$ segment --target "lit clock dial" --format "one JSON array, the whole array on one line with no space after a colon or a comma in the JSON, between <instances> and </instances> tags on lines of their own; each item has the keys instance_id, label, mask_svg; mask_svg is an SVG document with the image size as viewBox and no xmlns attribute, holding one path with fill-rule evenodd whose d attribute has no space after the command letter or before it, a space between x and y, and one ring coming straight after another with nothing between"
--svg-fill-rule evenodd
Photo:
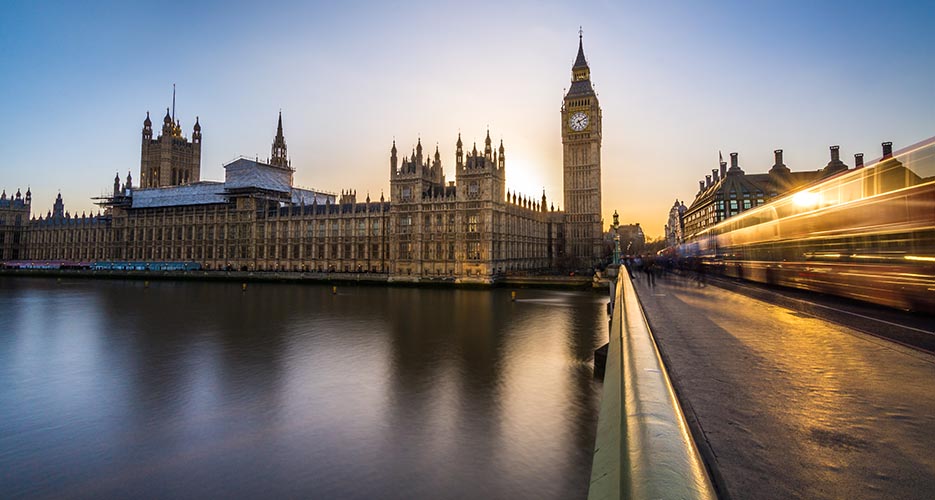
<instances>
[{"instance_id":1,"label":"lit clock dial","mask_svg":"<svg viewBox=\"0 0 935 500\"><path fill-rule=\"evenodd\" d=\"M570 117L569 122L569 126L575 131L581 131L585 129L588 125L589 119L587 114L579 111L575 113Z\"/></svg>"}]
</instances>

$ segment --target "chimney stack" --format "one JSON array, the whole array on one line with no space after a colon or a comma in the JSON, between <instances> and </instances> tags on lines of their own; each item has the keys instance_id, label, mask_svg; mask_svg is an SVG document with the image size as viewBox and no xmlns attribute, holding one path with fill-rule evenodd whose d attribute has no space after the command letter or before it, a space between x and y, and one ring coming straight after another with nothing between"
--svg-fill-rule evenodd
<instances>
[{"instance_id":1,"label":"chimney stack","mask_svg":"<svg viewBox=\"0 0 935 500\"><path fill-rule=\"evenodd\" d=\"M726 164L727 166L726 162L721 161L720 164L720 176L721 178L725 178L727 169Z\"/></svg>"},{"instance_id":2,"label":"chimney stack","mask_svg":"<svg viewBox=\"0 0 935 500\"><path fill-rule=\"evenodd\" d=\"M864 155L863 153L858 153L856 154L855 155L855 169L863 168L864 164L864 163L863 159Z\"/></svg>"},{"instance_id":3,"label":"chimney stack","mask_svg":"<svg viewBox=\"0 0 935 500\"><path fill-rule=\"evenodd\" d=\"M839 148L838 144L833 146L830 146L831 162L836 162L840 161Z\"/></svg>"},{"instance_id":4,"label":"chimney stack","mask_svg":"<svg viewBox=\"0 0 935 500\"><path fill-rule=\"evenodd\" d=\"M706 175L706 187L710 187L711 185L712 178L711 175Z\"/></svg>"},{"instance_id":5,"label":"chimney stack","mask_svg":"<svg viewBox=\"0 0 935 500\"><path fill-rule=\"evenodd\" d=\"M830 147L830 154L831 158L829 162L822 171L822 177L829 177L835 175L848 169L847 165L840 160L840 152L838 144Z\"/></svg>"},{"instance_id":6,"label":"chimney stack","mask_svg":"<svg viewBox=\"0 0 935 500\"><path fill-rule=\"evenodd\" d=\"M883 159L887 159L892 157L892 142L884 142L882 143L883 155Z\"/></svg>"},{"instance_id":7,"label":"chimney stack","mask_svg":"<svg viewBox=\"0 0 935 500\"><path fill-rule=\"evenodd\" d=\"M718 169L712 169L712 176L714 183L717 183L719 180Z\"/></svg>"},{"instance_id":8,"label":"chimney stack","mask_svg":"<svg viewBox=\"0 0 935 500\"><path fill-rule=\"evenodd\" d=\"M699 192L704 190L705 189L704 182L703 180L699 180Z\"/></svg>"},{"instance_id":9,"label":"chimney stack","mask_svg":"<svg viewBox=\"0 0 935 500\"><path fill-rule=\"evenodd\" d=\"M730 152L730 157L731 169L739 168L738 163L738 153L736 152L732 152L731 154Z\"/></svg>"},{"instance_id":10,"label":"chimney stack","mask_svg":"<svg viewBox=\"0 0 935 500\"><path fill-rule=\"evenodd\" d=\"M783 165L783 150L781 149L776 149L778 150L774 150L774 153L775 165Z\"/></svg>"}]
</instances>

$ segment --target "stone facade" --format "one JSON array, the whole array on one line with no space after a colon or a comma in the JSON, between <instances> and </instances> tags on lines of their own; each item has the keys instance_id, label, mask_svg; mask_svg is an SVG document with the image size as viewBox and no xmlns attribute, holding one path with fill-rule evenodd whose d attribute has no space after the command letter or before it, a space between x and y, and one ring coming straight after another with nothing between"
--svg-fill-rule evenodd
<instances>
[{"instance_id":1,"label":"stone facade","mask_svg":"<svg viewBox=\"0 0 935 500\"><path fill-rule=\"evenodd\" d=\"M0 196L0 261L21 259L25 254L25 233L30 219L31 193L28 189L24 198L19 188L14 195L8 198L5 189Z\"/></svg>"},{"instance_id":2,"label":"stone facade","mask_svg":"<svg viewBox=\"0 0 935 500\"><path fill-rule=\"evenodd\" d=\"M730 167L721 159L718 169L712 169L712 173L699 182L699 190L690 206L684 211L682 222L683 238L690 238L697 233L744 211L766 203L815 181L847 170L847 166L842 163L838 157L838 146L831 146L831 160L825 169L815 171L793 172L783 163L782 149L774 151L775 161L767 174L746 174L738 163L738 153L730 153Z\"/></svg>"},{"instance_id":3,"label":"stone facade","mask_svg":"<svg viewBox=\"0 0 935 500\"><path fill-rule=\"evenodd\" d=\"M168 107L161 132L154 140L151 120L148 112L145 119L142 134L140 184L142 188L150 188L181 185L198 182L200 177L201 142L202 138L201 127L196 116L191 141L183 136L180 121L174 121Z\"/></svg>"},{"instance_id":4,"label":"stone facade","mask_svg":"<svg viewBox=\"0 0 935 500\"><path fill-rule=\"evenodd\" d=\"M679 245L684 242L684 215L687 209L683 201L676 199L668 214L667 223L665 227L666 246L670 247L674 247Z\"/></svg>"},{"instance_id":5,"label":"stone facade","mask_svg":"<svg viewBox=\"0 0 935 500\"><path fill-rule=\"evenodd\" d=\"M568 233L566 252L576 267L591 267L599 264L605 257L601 211L601 109L590 80L590 70L583 51L583 42L579 35L579 49L572 71L572 84L565 96L561 112L562 126L565 220Z\"/></svg>"},{"instance_id":6,"label":"stone facade","mask_svg":"<svg viewBox=\"0 0 935 500\"><path fill-rule=\"evenodd\" d=\"M268 161L241 158L225 165L225 182L200 181L201 128L196 119L191 142L181 136L181 127L167 111L161 136L154 140L148 115L144 122L139 189L128 174L125 182L115 177L112 195L96 199L105 211L94 217L67 215L59 196L55 212L33 220L26 232L26 258L34 260L195 262L210 270L357 272L386 273L391 280L487 282L502 274L595 266L606 256L601 237L600 198L600 113L579 39L579 54L573 72L575 79L562 107L562 133L565 155L565 203L572 211L563 212L550 205L544 191L539 199L506 190L506 153L503 141L495 151L488 130L483 150L466 151L459 135L455 157L455 179L447 182L438 147L429 159L419 139L410 156L399 157L395 141L390 151L390 198L358 200L354 189L337 195L298 188L293 183L294 170L288 158L281 113ZM589 123L570 125L585 113Z\"/></svg>"}]
</instances>

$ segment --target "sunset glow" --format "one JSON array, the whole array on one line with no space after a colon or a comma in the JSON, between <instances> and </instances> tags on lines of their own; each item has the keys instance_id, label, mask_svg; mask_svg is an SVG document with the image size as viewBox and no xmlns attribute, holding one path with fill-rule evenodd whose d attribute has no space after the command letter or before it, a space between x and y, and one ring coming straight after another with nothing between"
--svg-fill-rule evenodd
<instances>
[{"instance_id":1,"label":"sunset glow","mask_svg":"<svg viewBox=\"0 0 935 500\"><path fill-rule=\"evenodd\" d=\"M507 185L521 193L559 200L562 189L560 106L582 25L591 74L603 108L603 211L605 226L616 209L625 223L641 222L648 236L661 236L668 209L676 198L691 201L703 176L717 166L717 151L737 151L746 172L767 172L773 148L785 148L787 164L794 170L815 170L825 165L828 144L841 144L843 159L859 151L875 152L883 139L902 146L931 135L935 122L931 64L935 35L929 27L935 15L930 2L848 3L847 9L810 3L693 5L520 3L479 5L467 12L458 4L411 4L398 8L376 3L291 5L287 10L264 5L205 2L184 6L184 12L118 3L92 6L20 4L8 8L0 22L0 41L7 50L0 64L0 93L6 118L0 123L1 179L5 190L32 187L37 214L47 211L60 190L71 211L96 211L89 198L107 190L113 174L139 170L139 127L147 111L158 117L171 102L172 84L178 84L177 115L188 135L197 115L204 129L202 179L222 179L222 164L239 155L266 157L280 108L297 183L335 192L348 188L377 196L388 189L387 160L393 139L409 148L420 137L433 148L438 143L446 175L454 169L454 143L460 130L468 143L481 140L487 129L507 147ZM892 68L900 77L881 77L880 67Z\"/></svg>"}]
</instances>

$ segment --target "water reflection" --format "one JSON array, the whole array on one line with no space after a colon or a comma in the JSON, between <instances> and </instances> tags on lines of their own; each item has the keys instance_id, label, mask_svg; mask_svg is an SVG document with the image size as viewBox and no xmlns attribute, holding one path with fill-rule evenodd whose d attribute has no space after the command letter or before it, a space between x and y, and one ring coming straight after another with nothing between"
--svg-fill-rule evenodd
<instances>
[{"instance_id":1,"label":"water reflection","mask_svg":"<svg viewBox=\"0 0 935 500\"><path fill-rule=\"evenodd\" d=\"M593 350L606 340L603 297L588 293L523 290L515 303L507 291L348 287L333 296L330 287L252 284L245 294L237 285L202 283L152 283L89 281L64 282L0 278L0 429L0 492L38 496L288 496L410 498L573 498L586 496L599 398L589 362Z\"/></svg>"}]
</instances>

